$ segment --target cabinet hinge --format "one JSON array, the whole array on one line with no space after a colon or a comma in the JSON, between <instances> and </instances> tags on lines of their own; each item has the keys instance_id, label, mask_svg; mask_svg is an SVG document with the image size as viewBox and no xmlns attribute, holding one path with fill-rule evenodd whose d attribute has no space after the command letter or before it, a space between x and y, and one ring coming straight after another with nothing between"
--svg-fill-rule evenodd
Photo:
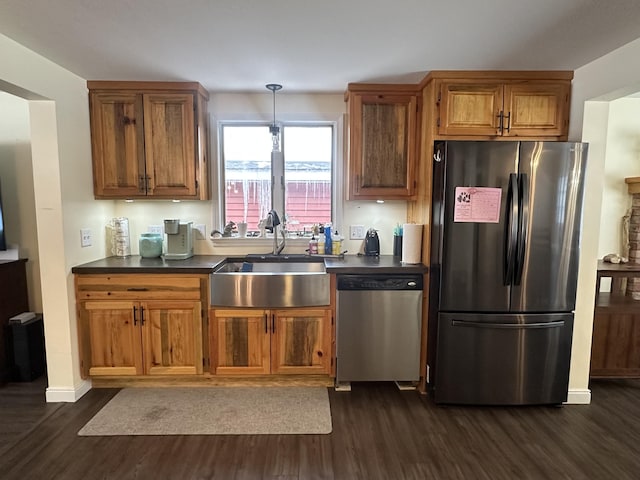
<instances>
[{"instance_id":1,"label":"cabinet hinge","mask_svg":"<svg viewBox=\"0 0 640 480\"><path fill-rule=\"evenodd\" d=\"M438 117L436 123L438 128L439 126L440 128L440 118Z\"/></svg>"},{"instance_id":2,"label":"cabinet hinge","mask_svg":"<svg viewBox=\"0 0 640 480\"><path fill-rule=\"evenodd\" d=\"M199 187L199 183L197 179L195 182L195 186L196 190L197 191Z\"/></svg>"}]
</instances>

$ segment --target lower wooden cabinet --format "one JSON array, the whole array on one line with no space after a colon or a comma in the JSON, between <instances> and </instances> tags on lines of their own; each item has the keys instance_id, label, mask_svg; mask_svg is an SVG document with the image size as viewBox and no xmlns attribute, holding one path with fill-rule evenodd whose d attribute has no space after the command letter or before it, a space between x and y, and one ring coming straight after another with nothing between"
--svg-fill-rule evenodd
<instances>
[{"instance_id":1,"label":"lower wooden cabinet","mask_svg":"<svg viewBox=\"0 0 640 480\"><path fill-rule=\"evenodd\" d=\"M165 375L198 374L203 372L201 302L172 300L170 301L91 301L83 302L80 309L80 319L85 337L83 343L83 370L86 375L94 376L103 375Z\"/></svg>"},{"instance_id":2,"label":"lower wooden cabinet","mask_svg":"<svg viewBox=\"0 0 640 480\"><path fill-rule=\"evenodd\" d=\"M214 309L210 310L211 372L215 374L330 374L332 365L331 352L333 327L330 308L302 308L298 309L267 310L261 309Z\"/></svg>"},{"instance_id":3,"label":"lower wooden cabinet","mask_svg":"<svg viewBox=\"0 0 640 480\"><path fill-rule=\"evenodd\" d=\"M81 359L82 376L180 375L203 374L205 354L203 350L203 305L208 304L208 276L188 274L180 275L116 274L105 275L84 274L75 277Z\"/></svg>"}]
</instances>

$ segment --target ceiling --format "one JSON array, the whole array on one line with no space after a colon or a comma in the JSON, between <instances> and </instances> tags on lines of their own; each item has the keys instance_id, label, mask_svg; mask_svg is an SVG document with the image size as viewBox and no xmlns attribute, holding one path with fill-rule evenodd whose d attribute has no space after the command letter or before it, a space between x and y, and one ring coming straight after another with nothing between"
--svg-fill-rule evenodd
<instances>
[{"instance_id":1,"label":"ceiling","mask_svg":"<svg viewBox=\"0 0 640 480\"><path fill-rule=\"evenodd\" d=\"M574 70L640 36L640 0L393 0L325 0L319 1L287 0L1 0L0 5L0 32L83 78L94 80L139 80L200 81L208 91L264 91L265 83L283 83L283 92L343 92L348 82L419 82L430 69L506 69L529 70L560 69Z\"/></svg>"}]
</instances>

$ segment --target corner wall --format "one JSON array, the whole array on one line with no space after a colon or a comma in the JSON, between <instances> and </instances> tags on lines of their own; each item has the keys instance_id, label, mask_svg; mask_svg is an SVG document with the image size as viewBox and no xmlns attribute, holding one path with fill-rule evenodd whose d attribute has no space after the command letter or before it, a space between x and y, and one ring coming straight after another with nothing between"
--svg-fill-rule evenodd
<instances>
[{"instance_id":1,"label":"corner wall","mask_svg":"<svg viewBox=\"0 0 640 480\"><path fill-rule=\"evenodd\" d=\"M596 275L600 233L601 210L604 191L603 183L607 150L607 133L609 118L609 101L640 91L640 64L637 60L640 56L640 38L576 70L574 76L572 91L571 120L569 139L573 141L584 141L590 143L587 167L582 240L575 316L569 389L569 403L590 403L589 374Z\"/></svg>"},{"instance_id":2,"label":"corner wall","mask_svg":"<svg viewBox=\"0 0 640 480\"><path fill-rule=\"evenodd\" d=\"M4 36L0 34L0 89L29 100L30 127L37 230L48 371L47 401L76 401L91 385L80 378L75 302L71 266L103 257L104 243L98 238L92 247L81 249L79 230L86 226L97 232L114 210L112 202L93 202L88 105L86 81Z\"/></svg>"}]
</instances>

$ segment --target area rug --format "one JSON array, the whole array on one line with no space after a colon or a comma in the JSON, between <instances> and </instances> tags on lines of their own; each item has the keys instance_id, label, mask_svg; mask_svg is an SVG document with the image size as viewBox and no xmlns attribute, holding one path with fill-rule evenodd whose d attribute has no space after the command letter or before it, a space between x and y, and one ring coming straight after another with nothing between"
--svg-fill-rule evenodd
<instances>
[{"instance_id":1,"label":"area rug","mask_svg":"<svg viewBox=\"0 0 640 480\"><path fill-rule=\"evenodd\" d=\"M81 436L149 435L212 435L265 434L327 434L333 431L327 387L223 387L173 388L126 388L117 393L77 434Z\"/></svg>"}]
</instances>

